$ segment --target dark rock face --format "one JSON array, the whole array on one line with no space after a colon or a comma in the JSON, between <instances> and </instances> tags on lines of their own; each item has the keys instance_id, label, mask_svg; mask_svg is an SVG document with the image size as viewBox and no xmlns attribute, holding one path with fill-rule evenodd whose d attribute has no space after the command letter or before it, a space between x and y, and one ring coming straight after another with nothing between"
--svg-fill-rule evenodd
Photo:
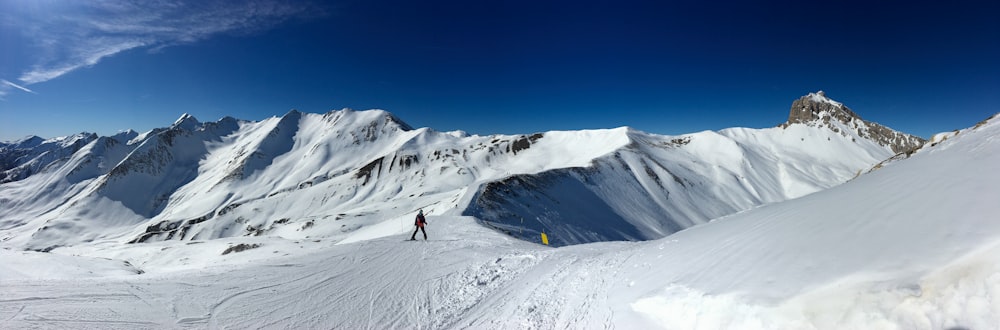
<instances>
[{"instance_id":1,"label":"dark rock face","mask_svg":"<svg viewBox=\"0 0 1000 330\"><path fill-rule=\"evenodd\" d=\"M788 120L788 124L801 123L806 123L818 120L824 120L828 122L831 117L843 123L849 123L853 120L862 118L847 107L838 102L827 99L824 92L820 91L819 92L801 97L793 102L791 108ZM821 116L825 111L830 116Z\"/></svg>"},{"instance_id":2,"label":"dark rock face","mask_svg":"<svg viewBox=\"0 0 1000 330\"><path fill-rule=\"evenodd\" d=\"M223 250L222 255L226 255L231 253L235 253L245 251L251 249L257 248L261 246L261 244L250 244L243 243L232 246L231 246L224 251Z\"/></svg>"},{"instance_id":3,"label":"dark rock face","mask_svg":"<svg viewBox=\"0 0 1000 330\"><path fill-rule=\"evenodd\" d=\"M919 147L927 141L919 137L896 131L880 124L864 120L845 105L827 98L824 93L821 91L816 93L811 93L796 100L792 104L788 120L782 127L786 127L792 124L804 124L812 126L827 127L839 133L841 129L830 123L834 121L844 124L846 128L855 131L860 137L871 140L888 147L896 153L902 153Z\"/></svg>"}]
</instances>

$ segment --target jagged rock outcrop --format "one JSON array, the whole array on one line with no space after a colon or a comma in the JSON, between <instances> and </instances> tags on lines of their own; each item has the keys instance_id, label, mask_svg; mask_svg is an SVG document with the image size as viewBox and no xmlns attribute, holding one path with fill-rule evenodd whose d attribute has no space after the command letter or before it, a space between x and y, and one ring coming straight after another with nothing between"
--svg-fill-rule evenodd
<instances>
[{"instance_id":1,"label":"jagged rock outcrop","mask_svg":"<svg viewBox=\"0 0 1000 330\"><path fill-rule=\"evenodd\" d=\"M864 120L848 107L827 97L823 91L803 96L792 103L788 121L780 126L785 127L792 124L803 124L814 126L827 127L839 133L841 129L849 129L855 131L860 137L874 141L889 148L896 153L902 153L922 146L926 141L919 137L896 131L880 124ZM842 123L844 127L839 127L832 122Z\"/></svg>"}]
</instances>

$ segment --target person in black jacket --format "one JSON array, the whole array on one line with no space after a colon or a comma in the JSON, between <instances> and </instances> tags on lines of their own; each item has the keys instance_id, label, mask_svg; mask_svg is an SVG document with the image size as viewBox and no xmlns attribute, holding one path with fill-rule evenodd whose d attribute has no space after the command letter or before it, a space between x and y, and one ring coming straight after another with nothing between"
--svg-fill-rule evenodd
<instances>
[{"instance_id":1,"label":"person in black jacket","mask_svg":"<svg viewBox=\"0 0 1000 330\"><path fill-rule=\"evenodd\" d=\"M420 231L423 232L424 240L427 240L427 235L424 227L427 223L421 208L421 210L419 210L415 220L415 224L416 228L410 240L415 240L415 236L419 230Z\"/></svg>"}]
</instances>

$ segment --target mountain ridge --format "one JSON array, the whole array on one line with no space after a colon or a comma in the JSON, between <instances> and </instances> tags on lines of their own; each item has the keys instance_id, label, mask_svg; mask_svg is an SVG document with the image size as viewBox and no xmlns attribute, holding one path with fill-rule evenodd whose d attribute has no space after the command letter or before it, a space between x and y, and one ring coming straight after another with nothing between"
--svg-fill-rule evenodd
<instances>
[{"instance_id":1,"label":"mountain ridge","mask_svg":"<svg viewBox=\"0 0 1000 330\"><path fill-rule=\"evenodd\" d=\"M736 128L674 136L650 134L627 127L600 130L553 131L530 134L480 136L413 128L389 112L380 110L358 111L347 109L318 114L295 111L260 121L243 121L229 117L203 123L186 113L170 126L143 133L123 133L107 139L94 138L68 156L47 162L43 171L0 186L0 199L13 206L0 211L0 241L22 248L44 250L91 241L142 242L161 240L199 240L238 236L273 235L289 238L324 237L343 238L362 228L405 216L421 206L430 214L457 213L476 216L485 224L530 240L537 231L550 230L553 244L563 245L605 240L653 239L758 205L794 198L839 184L893 154L892 148L861 136L858 130L833 130L803 122L770 129ZM89 226L118 226L115 236L86 237L73 233ZM603 232L598 214L636 229L630 232ZM568 196L590 196L595 213L581 214L578 201L559 196L560 191ZM53 192L51 196L28 195L25 190ZM107 210L94 210L92 205L102 205Z\"/></svg>"},{"instance_id":2,"label":"mountain ridge","mask_svg":"<svg viewBox=\"0 0 1000 330\"><path fill-rule=\"evenodd\" d=\"M896 131L880 124L864 120L852 110L843 104L828 98L822 90L801 97L793 102L790 111L788 120L779 126L786 127L792 124L802 124L822 127L826 127L839 133L843 130L853 130L861 137L872 140L889 147L896 153L902 153L917 148L925 143L926 139Z\"/></svg>"},{"instance_id":3,"label":"mountain ridge","mask_svg":"<svg viewBox=\"0 0 1000 330\"><path fill-rule=\"evenodd\" d=\"M194 219L201 222L180 229L169 223L150 229L174 233L173 241L125 245L109 241L55 249L48 253L12 250L8 240L0 250L0 274L4 275L5 324L13 328L86 326L219 327L247 328L263 325L286 328L334 327L341 328L391 327L562 328L618 327L633 328L870 328L874 324L885 327L950 329L995 327L1000 313L995 293L999 290L1000 222L991 221L1000 210L997 198L1000 124L996 115L971 128L940 135L908 159L890 164L886 169L798 199L764 205L698 225L662 239L643 242L609 242L554 249L514 239L479 225L475 217L428 215L430 242L403 242L412 229L413 213L374 224L340 237L283 238L252 222L250 236L178 241L176 236L191 235L198 227L224 219L229 213ZM642 161L662 160L642 157L631 163L629 150L664 147L691 153L706 151L705 144L724 150L755 145L737 136L782 137L791 145L839 139L832 130L795 124L787 129L767 129L771 136L749 128L667 139L623 129L611 133L631 133L630 143L599 162L605 165L541 171L538 175L558 179L558 172L579 172L607 184L614 176L598 175L621 159L643 173ZM666 163L646 163L664 185L674 181L659 166L666 166L686 186L696 185L699 179L674 170ZM351 221L353 215L333 215L330 219L315 218L307 232ZM434 135L412 135L402 138L441 150L445 141L426 141ZM518 155L546 150L542 137ZM296 219L280 219L272 224L280 231L295 223ZM608 200L600 198L578 202L577 207L591 207ZM416 168L444 155L433 155L410 165ZM249 203L229 209L235 212L264 205ZM398 200L390 208L409 209L411 205ZM302 202L302 198L288 198L280 207ZM69 321L38 316L73 315ZM169 234L147 231L149 238ZM618 227L626 233L637 234L628 227ZM507 179L530 183L515 175ZM433 204L426 211L441 212Z\"/></svg>"}]
</instances>

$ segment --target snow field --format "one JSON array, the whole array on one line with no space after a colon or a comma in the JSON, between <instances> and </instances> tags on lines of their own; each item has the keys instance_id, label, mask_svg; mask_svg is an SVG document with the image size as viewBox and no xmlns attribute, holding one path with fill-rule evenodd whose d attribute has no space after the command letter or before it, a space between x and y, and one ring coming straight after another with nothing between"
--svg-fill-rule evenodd
<instances>
[{"instance_id":1,"label":"snow field","mask_svg":"<svg viewBox=\"0 0 1000 330\"><path fill-rule=\"evenodd\" d=\"M77 328L90 326L131 327L212 328L226 327L249 328L436 328L457 326L456 322L540 260L531 253L543 248L494 234L466 218L428 217L431 241L404 242L401 235L337 246L316 243L309 253L297 256L256 260L249 264L226 263L200 268L185 268L140 275L118 276L119 270L108 270L98 279L45 278L43 274L33 274L30 280L4 279L4 286L11 289L0 293L0 317L3 327ZM266 246L234 254L270 254ZM55 255L38 253L49 259Z\"/></svg>"}]
</instances>

